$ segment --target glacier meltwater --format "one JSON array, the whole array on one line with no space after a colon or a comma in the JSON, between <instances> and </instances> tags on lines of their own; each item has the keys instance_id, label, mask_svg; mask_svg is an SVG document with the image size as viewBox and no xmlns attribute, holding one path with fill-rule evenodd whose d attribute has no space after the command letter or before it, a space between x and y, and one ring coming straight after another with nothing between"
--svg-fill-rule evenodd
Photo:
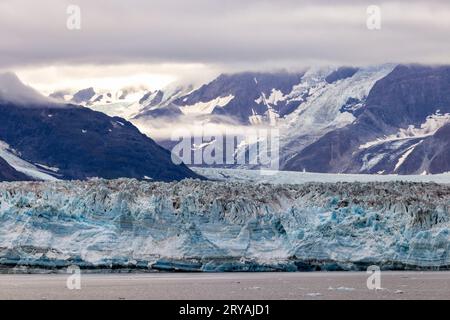
<instances>
[{"instance_id":1,"label":"glacier meltwater","mask_svg":"<svg viewBox=\"0 0 450 320\"><path fill-rule=\"evenodd\" d=\"M229 271L299 271L322 270L364 270L371 265L377 265L384 269L448 269L450 265L450 184L398 182L305 183L300 185L278 185L232 182L186 180L176 183L141 182L136 180L94 180L82 182L21 182L0 184L0 268L4 273L19 270L61 270L73 264L88 270L200 271L210 272Z\"/></svg>"}]
</instances>

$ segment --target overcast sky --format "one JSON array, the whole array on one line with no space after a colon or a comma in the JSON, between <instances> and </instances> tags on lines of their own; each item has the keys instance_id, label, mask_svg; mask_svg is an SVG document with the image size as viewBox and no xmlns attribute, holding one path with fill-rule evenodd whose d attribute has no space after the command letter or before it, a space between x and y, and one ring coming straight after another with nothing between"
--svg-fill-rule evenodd
<instances>
[{"instance_id":1,"label":"overcast sky","mask_svg":"<svg viewBox=\"0 0 450 320\"><path fill-rule=\"evenodd\" d=\"M90 85L117 86L144 83L151 87L159 87L180 78L209 77L221 71L264 70L284 67L293 70L312 65L330 64L343 65L377 64L387 62L445 64L450 63L450 0L379 1L283 0L74 0L0 0L0 69L14 71L26 82L44 91L67 86L86 87ZM67 7L73 3L81 8L81 30L68 30L67 25ZM378 5L381 10L381 30L369 30L366 25L368 5Z\"/></svg>"}]
</instances>

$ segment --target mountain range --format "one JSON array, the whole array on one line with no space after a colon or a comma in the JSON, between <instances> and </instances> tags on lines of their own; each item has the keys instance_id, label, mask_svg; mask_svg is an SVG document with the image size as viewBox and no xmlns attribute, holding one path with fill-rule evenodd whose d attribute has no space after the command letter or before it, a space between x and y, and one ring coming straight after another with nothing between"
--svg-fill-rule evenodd
<instances>
[{"instance_id":1,"label":"mountain range","mask_svg":"<svg viewBox=\"0 0 450 320\"><path fill-rule=\"evenodd\" d=\"M334 173L407 174L441 173L450 171L449 134L450 128L450 66L401 65L386 64L377 66L358 67L329 67L311 68L295 73L283 71L271 73L247 72L232 74L223 74L199 87L189 85L149 92L129 107L134 111L128 113L128 119L144 132L150 135L155 134L161 126L179 126L212 124L245 127L275 127L280 130L280 164L282 170ZM157 136L157 142L169 149L175 144L167 136ZM93 104L90 108L106 110L112 115L117 112L117 108ZM242 164L230 166L242 168Z\"/></svg>"}]
</instances>

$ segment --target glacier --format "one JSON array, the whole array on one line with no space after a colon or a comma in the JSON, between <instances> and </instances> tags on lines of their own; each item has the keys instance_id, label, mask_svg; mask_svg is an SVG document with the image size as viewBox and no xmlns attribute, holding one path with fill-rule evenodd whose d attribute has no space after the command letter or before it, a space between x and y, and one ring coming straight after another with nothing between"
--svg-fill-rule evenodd
<instances>
[{"instance_id":1,"label":"glacier","mask_svg":"<svg viewBox=\"0 0 450 320\"><path fill-rule=\"evenodd\" d=\"M54 272L75 264L86 270L189 271L197 272L248 271L307 271L364 270L372 264L391 270L406 270L450 269L450 184L396 181L382 182L344 182L330 183L308 182L300 184L276 184L224 181L202 181L189 179L171 183L147 182L128 179L110 180L94 179L89 181L17 182L0 184L0 271L7 272L42 270Z\"/></svg>"}]
</instances>

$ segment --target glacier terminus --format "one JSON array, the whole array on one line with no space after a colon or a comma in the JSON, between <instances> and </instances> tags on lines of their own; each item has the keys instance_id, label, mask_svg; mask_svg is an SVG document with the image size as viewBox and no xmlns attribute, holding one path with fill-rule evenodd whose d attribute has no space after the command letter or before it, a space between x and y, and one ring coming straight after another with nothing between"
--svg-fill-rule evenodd
<instances>
[{"instance_id":1,"label":"glacier terminus","mask_svg":"<svg viewBox=\"0 0 450 320\"><path fill-rule=\"evenodd\" d=\"M172 183L139 181L132 179L105 180L94 179L89 181L25 182L1 183L0 188L0 267L3 272L29 272L38 270L57 271L75 264L85 270L194 271L212 272L231 271L299 271L364 270L371 265L378 265L383 270L437 270L448 269L450 265L450 184L396 181L384 182L356 182L284 184L187 180Z\"/></svg>"}]
</instances>

